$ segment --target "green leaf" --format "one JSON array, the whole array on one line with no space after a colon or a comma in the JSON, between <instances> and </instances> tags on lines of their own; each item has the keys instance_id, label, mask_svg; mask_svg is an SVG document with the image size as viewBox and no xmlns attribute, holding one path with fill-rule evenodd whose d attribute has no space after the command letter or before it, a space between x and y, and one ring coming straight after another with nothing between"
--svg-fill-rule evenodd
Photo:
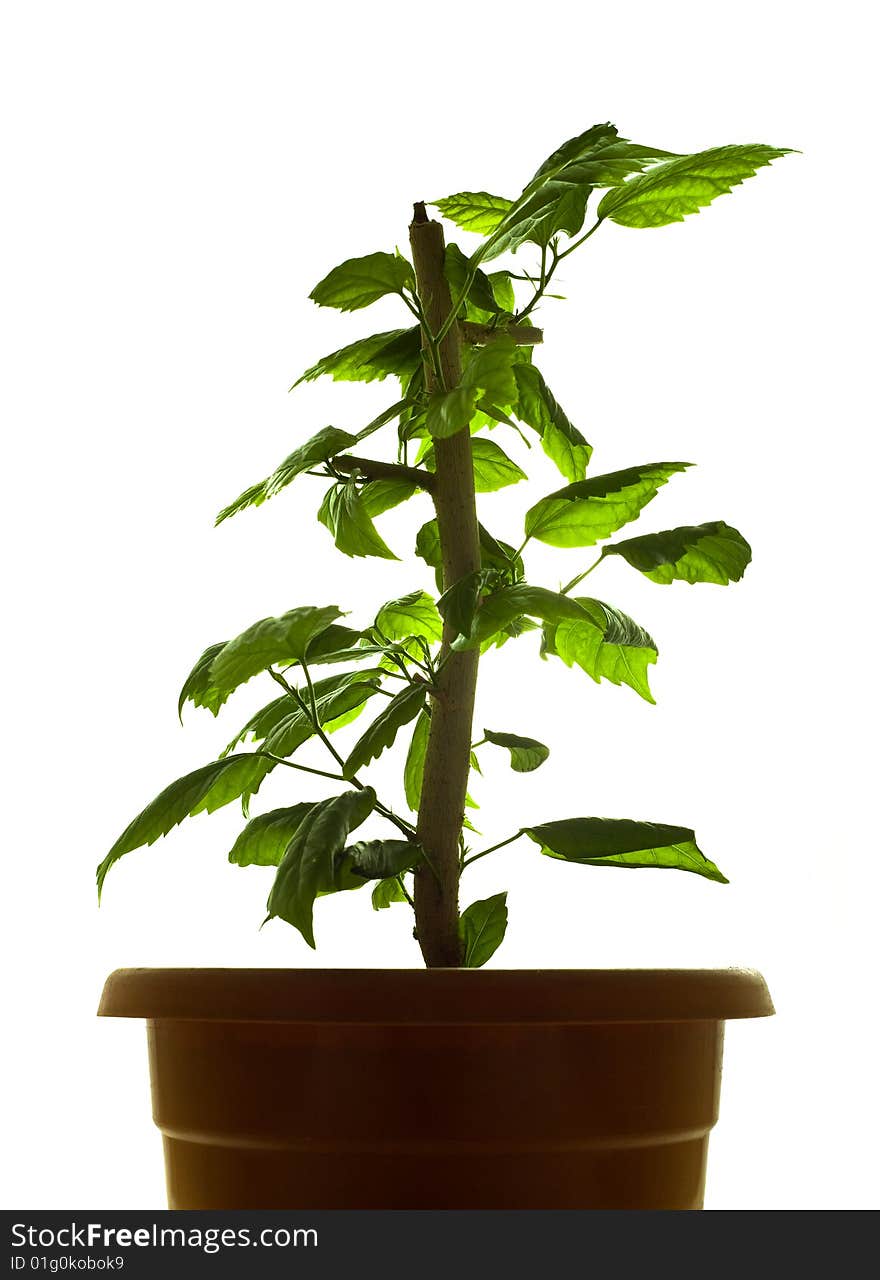
<instances>
[{"instance_id":1,"label":"green leaf","mask_svg":"<svg viewBox=\"0 0 880 1280\"><path fill-rule=\"evenodd\" d=\"M513 313L516 309L516 298L510 271L502 270L488 274L488 278L498 307L502 312Z\"/></svg>"},{"instance_id":2,"label":"green leaf","mask_svg":"<svg viewBox=\"0 0 880 1280\"><path fill-rule=\"evenodd\" d=\"M518 393L516 415L539 434L545 454L552 460L562 474L572 482L583 480L593 450L578 429L573 426L546 384L539 370L531 364L520 364L514 369Z\"/></svg>"},{"instance_id":3,"label":"green leaf","mask_svg":"<svg viewBox=\"0 0 880 1280\"><path fill-rule=\"evenodd\" d=\"M241 754L209 763L170 784L128 825L97 869L97 879L99 898L107 874L111 866L123 856L141 846L150 845L188 817L203 812L212 812L246 793L253 794L268 770L269 762L256 754Z\"/></svg>"},{"instance_id":4,"label":"green leaf","mask_svg":"<svg viewBox=\"0 0 880 1280\"><path fill-rule=\"evenodd\" d=\"M549 757L550 752L548 747L536 740L507 733L501 733L484 729L483 733L486 740L490 743L509 750L511 767L513 771L522 773L534 771Z\"/></svg>"},{"instance_id":5,"label":"green leaf","mask_svg":"<svg viewBox=\"0 0 880 1280\"><path fill-rule=\"evenodd\" d=\"M220 511L215 518L215 527L232 516L250 507L260 506L266 499L266 481L262 480L248 487L234 500Z\"/></svg>"},{"instance_id":6,"label":"green leaf","mask_svg":"<svg viewBox=\"0 0 880 1280\"><path fill-rule=\"evenodd\" d=\"M378 533L365 507L354 478L343 483L335 485L328 490L318 512L318 520L325 525L334 537L336 547L345 554L354 557L372 556L394 560L398 559Z\"/></svg>"},{"instance_id":7,"label":"green leaf","mask_svg":"<svg viewBox=\"0 0 880 1280\"><path fill-rule=\"evenodd\" d=\"M351 831L360 825L374 809L376 793L368 787L317 803L302 820L289 843L279 866L267 904L267 919L280 917L298 929L309 946L315 947L313 927L313 906L318 893L332 892L337 886L337 863Z\"/></svg>"},{"instance_id":8,"label":"green leaf","mask_svg":"<svg viewBox=\"0 0 880 1280\"><path fill-rule=\"evenodd\" d=\"M347 690L356 688L361 702L375 692L384 672L377 668L368 668L339 674L314 682L315 704L320 722L331 729L341 727L338 720L347 718L353 707L359 705L358 699L350 700ZM253 741L265 741L284 722L293 717L302 722L305 732L300 742L304 742L312 731L311 721L304 714L297 700L289 694L283 693L254 714L225 748L223 754L228 754L249 738ZM297 691L306 704L310 705L310 694L307 687Z\"/></svg>"},{"instance_id":9,"label":"green leaf","mask_svg":"<svg viewBox=\"0 0 880 1280\"><path fill-rule=\"evenodd\" d=\"M720 521L694 526L684 526L611 544L603 548L603 555L619 555L653 581L664 585L678 579L690 583L712 583L724 585L741 579L751 559L751 548L739 531Z\"/></svg>"},{"instance_id":10,"label":"green leaf","mask_svg":"<svg viewBox=\"0 0 880 1280\"><path fill-rule=\"evenodd\" d=\"M722 883L728 883L715 864L705 857L695 843L695 835L692 829L648 822L590 817L557 821L524 828L523 832L541 846L541 852L553 858L589 865L614 865L635 868L657 867L690 871Z\"/></svg>"},{"instance_id":11,"label":"green leaf","mask_svg":"<svg viewBox=\"0 0 880 1280\"><path fill-rule=\"evenodd\" d=\"M494 570L507 576L512 576L518 579L522 577L524 571L522 559L511 545L497 540L480 524L479 531L482 567L487 570ZM421 527L416 538L416 553L431 567L435 569L439 588L442 590L442 559L437 521L431 520Z\"/></svg>"},{"instance_id":12,"label":"green leaf","mask_svg":"<svg viewBox=\"0 0 880 1280\"><path fill-rule=\"evenodd\" d=\"M377 911L389 908L394 903L407 901L403 887L397 877L391 877L378 882L372 892L371 898L373 909Z\"/></svg>"},{"instance_id":13,"label":"green leaf","mask_svg":"<svg viewBox=\"0 0 880 1280\"><path fill-rule=\"evenodd\" d=\"M208 647L200 657L187 677L180 692L178 703L178 712L181 719L183 707L186 701L191 701L195 706L208 708L216 717L221 707L228 697L230 691L221 691L213 682L211 671L214 658L225 646L226 642L219 642Z\"/></svg>"},{"instance_id":14,"label":"green leaf","mask_svg":"<svg viewBox=\"0 0 880 1280\"><path fill-rule=\"evenodd\" d=\"M354 874L364 879L372 879L381 880L398 875L413 868L423 857L422 848L413 841L395 839L359 842L350 846L344 851Z\"/></svg>"},{"instance_id":15,"label":"green leaf","mask_svg":"<svg viewBox=\"0 0 880 1280\"><path fill-rule=\"evenodd\" d=\"M372 480L361 488L360 495L363 508L371 519L403 503L419 491L418 487L405 480L394 478Z\"/></svg>"},{"instance_id":16,"label":"green leaf","mask_svg":"<svg viewBox=\"0 0 880 1280\"><path fill-rule=\"evenodd\" d=\"M310 642L308 649L308 660L310 665L353 660L358 661L370 656L371 650L367 647L358 647L358 642L362 640L363 633L349 627L332 624Z\"/></svg>"},{"instance_id":17,"label":"green leaf","mask_svg":"<svg viewBox=\"0 0 880 1280\"><path fill-rule=\"evenodd\" d=\"M266 498L273 497L290 483L292 479L315 465L339 454L353 445L359 437L335 427L327 427L320 431L307 442L292 452L266 480Z\"/></svg>"},{"instance_id":18,"label":"green leaf","mask_svg":"<svg viewBox=\"0 0 880 1280\"><path fill-rule=\"evenodd\" d=\"M572 237L581 230L585 219L586 208L592 188L589 184L566 181L546 181L534 194L520 200L493 236L492 248L482 255L483 259L493 258L505 251L515 252L523 243L530 242L545 248L560 232Z\"/></svg>"},{"instance_id":19,"label":"green leaf","mask_svg":"<svg viewBox=\"0 0 880 1280\"><path fill-rule=\"evenodd\" d=\"M228 642L216 654L210 667L210 677L214 688L226 695L257 674L276 664L292 664L303 660L313 643L343 612L336 606L319 607L303 606L289 611L281 616L262 619Z\"/></svg>"},{"instance_id":20,"label":"green leaf","mask_svg":"<svg viewBox=\"0 0 880 1280\"><path fill-rule=\"evenodd\" d=\"M425 762L430 728L430 715L422 708L416 721L404 768L404 785L407 804L411 811L417 813L420 805Z\"/></svg>"},{"instance_id":21,"label":"green leaf","mask_svg":"<svg viewBox=\"0 0 880 1280\"><path fill-rule=\"evenodd\" d=\"M647 162L669 157L671 153L633 143L619 137L616 127L609 123L595 125L569 140L556 149L538 169L528 188L532 188L539 182L564 173L576 173L580 181L587 181L596 187L620 182L629 174L643 168Z\"/></svg>"},{"instance_id":22,"label":"green leaf","mask_svg":"<svg viewBox=\"0 0 880 1280\"><path fill-rule=\"evenodd\" d=\"M649 703L655 703L648 682L647 668L657 660L657 646L647 631L622 611L592 598L576 597L588 618L582 619L565 619L556 626L545 626L541 654L555 653L570 667L577 664L598 683L603 677L616 685L627 684Z\"/></svg>"},{"instance_id":23,"label":"green leaf","mask_svg":"<svg viewBox=\"0 0 880 1280\"><path fill-rule=\"evenodd\" d=\"M438 602L438 609L444 620L456 634L465 636L469 634L485 582L486 571L482 570L470 573L461 578L443 594Z\"/></svg>"},{"instance_id":24,"label":"green leaf","mask_svg":"<svg viewBox=\"0 0 880 1280\"><path fill-rule=\"evenodd\" d=\"M496 444L489 440L476 438L471 441L475 489L477 493L492 492L527 479L526 473ZM433 446L426 451L423 459L424 465L431 473L437 468Z\"/></svg>"},{"instance_id":25,"label":"green leaf","mask_svg":"<svg viewBox=\"0 0 880 1280\"><path fill-rule=\"evenodd\" d=\"M560 232L573 236L581 230L589 197L594 187L619 183L629 174L640 171L652 162L669 156L668 152L635 144L618 137L616 127L608 123L597 125L565 143L546 160L474 257L475 261L488 260L507 250L514 251L526 241L546 246Z\"/></svg>"},{"instance_id":26,"label":"green leaf","mask_svg":"<svg viewBox=\"0 0 880 1280\"><path fill-rule=\"evenodd\" d=\"M330 682L318 682L315 686L316 697L315 704L319 723L330 733L357 718L367 700L378 692L378 679L372 682L353 680L338 688L322 690L321 685ZM275 756L287 758L314 735L314 729L310 715L298 707L294 699L287 698L284 713L268 728L263 743L263 749ZM265 728L269 718L264 709L262 722L257 729ZM310 701L306 693L305 699L308 706Z\"/></svg>"},{"instance_id":27,"label":"green leaf","mask_svg":"<svg viewBox=\"0 0 880 1280\"><path fill-rule=\"evenodd\" d=\"M251 820L237 838L228 856L230 862L242 866L254 865L267 866L279 865L290 841L306 816L314 806L314 801L300 803L291 807L274 809Z\"/></svg>"},{"instance_id":28,"label":"green leaf","mask_svg":"<svg viewBox=\"0 0 880 1280\"><path fill-rule=\"evenodd\" d=\"M323 429L291 453L267 479L249 488L230 504L222 509L216 517L215 525L250 506L258 506L281 491L298 475L351 447L358 438L345 431L331 426Z\"/></svg>"},{"instance_id":29,"label":"green leaf","mask_svg":"<svg viewBox=\"0 0 880 1280\"><path fill-rule=\"evenodd\" d=\"M443 216L461 228L482 235L492 234L512 206L510 200L483 192L462 192L430 203L439 210Z\"/></svg>"},{"instance_id":30,"label":"green leaf","mask_svg":"<svg viewBox=\"0 0 880 1280\"><path fill-rule=\"evenodd\" d=\"M507 892L502 892L487 899L474 902L462 913L459 923L459 929L463 950L462 964L464 968L478 968L483 966L497 950L504 938L508 920L508 913L506 904Z\"/></svg>"},{"instance_id":31,"label":"green leaf","mask_svg":"<svg viewBox=\"0 0 880 1280\"><path fill-rule=\"evenodd\" d=\"M493 570L507 578L519 582L524 575L524 567L522 558L511 544L496 539L480 524L478 527L482 567L486 570Z\"/></svg>"},{"instance_id":32,"label":"green leaf","mask_svg":"<svg viewBox=\"0 0 880 1280\"><path fill-rule=\"evenodd\" d=\"M343 311L353 311L367 306L389 294L402 294L404 288L414 289L415 281L412 266L403 256L382 252L378 252L362 257L348 260L336 267L314 288L309 296L318 305L334 307Z\"/></svg>"},{"instance_id":33,"label":"green leaf","mask_svg":"<svg viewBox=\"0 0 880 1280\"><path fill-rule=\"evenodd\" d=\"M476 614L469 634L455 640L452 647L457 650L475 648L523 616L538 618L545 622L557 623L569 616L580 620L587 617L581 606L565 595L524 583L504 587L484 597Z\"/></svg>"},{"instance_id":34,"label":"green leaf","mask_svg":"<svg viewBox=\"0 0 880 1280\"><path fill-rule=\"evenodd\" d=\"M388 331L361 339L324 357L304 372L292 386L312 381L323 375L328 375L337 381L355 381L370 382L392 376L408 379L418 370L421 359L421 343L419 326L413 328Z\"/></svg>"},{"instance_id":35,"label":"green leaf","mask_svg":"<svg viewBox=\"0 0 880 1280\"><path fill-rule=\"evenodd\" d=\"M574 483L543 498L526 513L525 530L527 536L558 547L579 547L593 545L635 518L673 474L683 471L693 464L673 462L649 464L594 477Z\"/></svg>"},{"instance_id":36,"label":"green leaf","mask_svg":"<svg viewBox=\"0 0 880 1280\"><path fill-rule=\"evenodd\" d=\"M413 636L419 636L433 644L442 638L443 623L434 600L425 591L417 590L405 596L391 601L383 605L376 617L375 624L381 634L391 639L403 639Z\"/></svg>"},{"instance_id":37,"label":"green leaf","mask_svg":"<svg viewBox=\"0 0 880 1280\"><path fill-rule=\"evenodd\" d=\"M467 304L465 318L483 320L502 313L489 278L477 267L467 291ZM464 293L471 267L467 257L455 243L446 244L444 273L449 284L452 299L456 300Z\"/></svg>"},{"instance_id":38,"label":"green leaf","mask_svg":"<svg viewBox=\"0 0 880 1280\"><path fill-rule=\"evenodd\" d=\"M483 397L491 404L502 408L515 400L517 395L514 368L515 347L511 338L505 335L473 350L465 365L459 385L448 393L439 393L432 396L428 408L426 423L429 434L436 438L446 438L469 426L479 400Z\"/></svg>"},{"instance_id":39,"label":"green leaf","mask_svg":"<svg viewBox=\"0 0 880 1280\"><path fill-rule=\"evenodd\" d=\"M427 689L422 685L410 685L392 699L356 743L345 763L343 771L346 777L351 778L357 774L358 770L373 760L393 744L400 728L415 718L424 705Z\"/></svg>"},{"instance_id":40,"label":"green leaf","mask_svg":"<svg viewBox=\"0 0 880 1280\"><path fill-rule=\"evenodd\" d=\"M666 161L635 177L607 193L598 206L598 219L610 218L621 225L637 228L656 227L683 220L685 216L695 213L720 195L727 193L775 159L790 153L788 149L779 149L761 144L723 146Z\"/></svg>"}]
</instances>

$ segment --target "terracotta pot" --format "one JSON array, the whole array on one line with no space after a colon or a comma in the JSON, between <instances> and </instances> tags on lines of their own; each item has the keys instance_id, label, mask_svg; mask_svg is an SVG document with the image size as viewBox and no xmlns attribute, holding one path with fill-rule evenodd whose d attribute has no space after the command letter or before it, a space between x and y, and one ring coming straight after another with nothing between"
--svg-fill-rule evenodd
<instances>
[{"instance_id":1,"label":"terracotta pot","mask_svg":"<svg viewBox=\"0 0 880 1280\"><path fill-rule=\"evenodd\" d=\"M117 970L106 980L100 1015L147 1018L154 1118L164 1138L169 1207L183 1209L701 1209L709 1131L717 1119L724 1019L772 1015L773 1007L762 976L748 971L187 970Z\"/></svg>"}]
</instances>

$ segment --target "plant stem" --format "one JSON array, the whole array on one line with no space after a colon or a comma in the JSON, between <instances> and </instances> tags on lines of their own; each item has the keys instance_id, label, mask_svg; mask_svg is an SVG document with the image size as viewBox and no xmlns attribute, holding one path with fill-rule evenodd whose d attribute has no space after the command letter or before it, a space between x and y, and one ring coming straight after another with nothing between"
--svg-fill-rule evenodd
<instances>
[{"instance_id":1,"label":"plant stem","mask_svg":"<svg viewBox=\"0 0 880 1280\"><path fill-rule=\"evenodd\" d=\"M561 590L560 594L566 595L582 582L591 573L597 568L604 558L604 554L600 554L596 561L586 570L574 578L565 586Z\"/></svg>"},{"instance_id":2,"label":"plant stem","mask_svg":"<svg viewBox=\"0 0 880 1280\"><path fill-rule=\"evenodd\" d=\"M516 318L517 323L521 323L535 308L543 296L559 262L560 258L555 242L551 245L552 261L548 270L547 263L547 251L546 246L542 246L540 272L539 280L532 298L523 310L517 313Z\"/></svg>"},{"instance_id":3,"label":"plant stem","mask_svg":"<svg viewBox=\"0 0 880 1280\"><path fill-rule=\"evenodd\" d=\"M335 773L296 763L274 754L264 749L258 749L255 754L269 759L278 764L303 772L338 781L350 782L341 774Z\"/></svg>"},{"instance_id":4,"label":"plant stem","mask_svg":"<svg viewBox=\"0 0 880 1280\"><path fill-rule=\"evenodd\" d=\"M588 239L592 236L602 223L603 219L599 219L593 225L584 235L570 245L562 252L558 254L554 266L572 253Z\"/></svg>"},{"instance_id":5,"label":"plant stem","mask_svg":"<svg viewBox=\"0 0 880 1280\"><path fill-rule=\"evenodd\" d=\"M446 624L435 683L416 834L430 864L415 871L414 895L418 941L427 967L456 967L461 959L458 906L459 858L458 842L463 823L470 762L470 747L479 650L451 651L455 630ZM479 571L481 565L470 432L466 427L451 437L434 440L436 486L433 493L442 558L444 592L468 574ZM432 364L425 369L428 392L457 387L461 378L460 338L444 268L445 248L442 226L428 219L423 205L416 205L409 233L423 318L423 347L437 351L440 377Z\"/></svg>"},{"instance_id":6,"label":"plant stem","mask_svg":"<svg viewBox=\"0 0 880 1280\"><path fill-rule=\"evenodd\" d=\"M269 673L276 682L280 684L299 706L310 722L317 735L331 753L343 772L337 774L317 770L290 762L264 751L258 752L290 767L346 782L357 790L365 790L365 784L355 776L350 777L344 774L344 760L330 741L318 718L313 684L306 664L303 660L302 666L309 689L312 708L311 710L296 688L291 685L281 674L269 668ZM397 815L377 799L375 806L377 811L400 830L411 841L415 835L415 828Z\"/></svg>"},{"instance_id":7,"label":"plant stem","mask_svg":"<svg viewBox=\"0 0 880 1280\"><path fill-rule=\"evenodd\" d=\"M414 910L415 905L413 899L409 893L404 882L402 874L396 877L397 880L406 900Z\"/></svg>"},{"instance_id":8,"label":"plant stem","mask_svg":"<svg viewBox=\"0 0 880 1280\"><path fill-rule=\"evenodd\" d=\"M450 296L448 312L442 320L434 338L434 342L439 345L447 336L454 325L457 317L470 291L472 285L476 277L477 267L473 265L468 272L462 290L453 303ZM449 296L448 285L445 293ZM425 224L439 226L441 224ZM443 239L441 227L441 241Z\"/></svg>"},{"instance_id":9,"label":"plant stem","mask_svg":"<svg viewBox=\"0 0 880 1280\"><path fill-rule=\"evenodd\" d=\"M522 835L522 831L518 831L513 835L502 841L466 859L462 863L462 870L476 861L501 848L515 841Z\"/></svg>"}]
</instances>

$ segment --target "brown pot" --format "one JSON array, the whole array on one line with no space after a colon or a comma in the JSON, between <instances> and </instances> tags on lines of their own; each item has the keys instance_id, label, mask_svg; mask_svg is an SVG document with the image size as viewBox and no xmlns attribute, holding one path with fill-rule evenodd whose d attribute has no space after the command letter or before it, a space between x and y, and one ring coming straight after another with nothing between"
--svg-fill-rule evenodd
<instances>
[{"instance_id":1,"label":"brown pot","mask_svg":"<svg viewBox=\"0 0 880 1280\"><path fill-rule=\"evenodd\" d=\"M257 970L133 969L111 973L103 992L100 1015L147 1018L154 1118L164 1138L169 1207L178 1209L701 1209L709 1131L717 1119L724 1019L767 1016L775 1012L762 976L748 971Z\"/></svg>"}]
</instances>

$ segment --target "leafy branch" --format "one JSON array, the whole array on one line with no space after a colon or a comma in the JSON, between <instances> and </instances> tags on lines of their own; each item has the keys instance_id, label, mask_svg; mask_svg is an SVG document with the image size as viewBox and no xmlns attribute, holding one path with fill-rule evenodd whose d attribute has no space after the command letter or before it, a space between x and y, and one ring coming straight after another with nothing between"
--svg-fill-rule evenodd
<instances>
[{"instance_id":1,"label":"leafy branch","mask_svg":"<svg viewBox=\"0 0 880 1280\"><path fill-rule=\"evenodd\" d=\"M317 514L339 553L354 558L398 559L376 525L385 513L426 494L434 509L415 539L420 572L433 574L436 596L422 587L380 605L371 621L350 627L338 605L303 605L258 621L201 653L185 681L178 701L218 713L247 681L269 676L280 695L257 710L217 758L170 784L125 828L97 869L99 895L111 867L127 853L158 840L186 818L239 801L247 822L229 853L234 864L274 869L267 916L290 922L313 947L316 898L373 884L372 903L378 911L403 902L415 912L415 935L427 965L479 967L490 959L504 937L509 913L504 891L459 909L459 882L465 868L524 837L549 859L580 866L677 869L725 882L687 826L581 816L521 826L514 834L472 854L465 845L472 786L498 762L524 776L545 765L551 750L535 738L505 728L473 732L479 666L503 645L533 638L537 652L602 683L626 686L652 704L648 673L659 653L650 632L616 605L574 592L611 555L655 584L727 584L741 580L752 557L749 543L723 519L619 537L690 463L655 461L604 473L591 469L593 449L548 386L533 357L545 334L530 321L550 292L560 266L605 224L652 230L689 218L788 152L761 144L734 144L683 155L622 139L613 125L602 122L561 143L513 198L465 190L433 202L447 223L479 241L467 255L418 202L410 229L411 258L383 250L339 263L311 291L315 305L356 313L387 297L403 304L404 327L370 334L316 360L292 385L327 377L335 381L399 381L398 398L356 430L327 425L297 444L278 466L219 511L218 525L281 494L302 474L328 483ZM565 483L533 498L524 509L522 534L510 544L491 533L478 518L478 498L529 479L505 446L534 440ZM563 550L598 547L598 557L557 591L530 580L524 555L535 542ZM249 803L279 766L287 776L333 782L337 792L314 800L295 793L293 803L249 817ZM363 778L375 761L405 744L402 791L413 820L402 817ZM296 753L316 738L333 762L332 769L302 763ZM396 827L394 839L352 836L375 816ZM387 439L389 457L364 457L356 450L365 438ZM348 744L343 735L366 711L368 725Z\"/></svg>"}]
</instances>

